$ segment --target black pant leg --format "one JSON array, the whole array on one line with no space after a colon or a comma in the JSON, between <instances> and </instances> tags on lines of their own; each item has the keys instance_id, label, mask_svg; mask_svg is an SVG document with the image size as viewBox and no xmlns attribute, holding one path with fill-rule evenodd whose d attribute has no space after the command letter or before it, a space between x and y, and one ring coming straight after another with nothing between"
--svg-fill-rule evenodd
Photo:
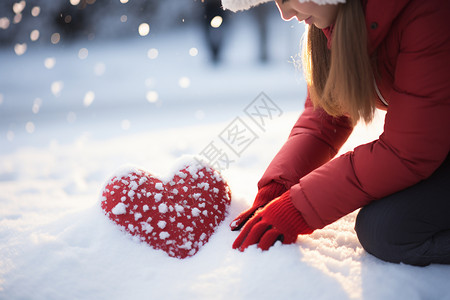
<instances>
[{"instance_id":1,"label":"black pant leg","mask_svg":"<svg viewBox=\"0 0 450 300\"><path fill-rule=\"evenodd\" d=\"M362 245L366 251L383 260L398 263L404 263L423 266L433 263L450 264L450 160L448 157L438 170L427 179L413 186L382 199L373 202L360 210L356 220L355 229Z\"/></svg>"}]
</instances>

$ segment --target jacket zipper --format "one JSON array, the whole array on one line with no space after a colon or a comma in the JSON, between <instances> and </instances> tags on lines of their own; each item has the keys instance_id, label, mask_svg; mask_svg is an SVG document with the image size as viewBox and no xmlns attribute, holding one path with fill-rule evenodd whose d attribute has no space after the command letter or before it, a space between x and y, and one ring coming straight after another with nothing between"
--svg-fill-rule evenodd
<instances>
[{"instance_id":1,"label":"jacket zipper","mask_svg":"<svg viewBox=\"0 0 450 300\"><path fill-rule=\"evenodd\" d=\"M388 102L385 100L380 91L374 78L374 84L375 90L378 96L378 97L385 106L388 106Z\"/></svg>"}]
</instances>

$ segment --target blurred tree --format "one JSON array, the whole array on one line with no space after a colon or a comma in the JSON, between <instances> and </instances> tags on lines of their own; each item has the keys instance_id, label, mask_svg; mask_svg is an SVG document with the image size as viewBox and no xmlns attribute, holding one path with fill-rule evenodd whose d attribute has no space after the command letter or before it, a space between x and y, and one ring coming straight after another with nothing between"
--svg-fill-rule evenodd
<instances>
[{"instance_id":1,"label":"blurred tree","mask_svg":"<svg viewBox=\"0 0 450 300\"><path fill-rule=\"evenodd\" d=\"M48 0L0 0L0 45L5 47L17 43L30 43L30 33L34 30L38 30L40 34L39 39L33 43L39 44L44 43L50 43L50 36L55 32L60 34L62 42L83 38L91 39L96 38L118 38L136 35L139 24L145 22L150 24L153 29L158 28L163 30L184 24L184 20L195 15L194 0L187 1L171 0L160 1L156 0L68 0L60 1ZM32 12L33 8L37 8L34 12L34 16Z\"/></svg>"},{"instance_id":2,"label":"blurred tree","mask_svg":"<svg viewBox=\"0 0 450 300\"><path fill-rule=\"evenodd\" d=\"M269 14L268 12L269 8L267 4L263 5L265 4L255 7L254 12L256 14L257 26L259 41L259 56L260 62L264 63L268 61L269 58L268 53L268 18Z\"/></svg>"},{"instance_id":3,"label":"blurred tree","mask_svg":"<svg viewBox=\"0 0 450 300\"><path fill-rule=\"evenodd\" d=\"M218 63L220 60L220 56L224 39L226 34L227 20L227 12L222 9L220 0L206 0L202 2L203 14L202 21L202 25L208 47L210 52L211 58L213 63Z\"/></svg>"},{"instance_id":4,"label":"blurred tree","mask_svg":"<svg viewBox=\"0 0 450 300\"><path fill-rule=\"evenodd\" d=\"M68 2L64 2L60 7L54 19L56 31L57 31L62 35L64 39L71 40L75 39L85 34L89 34L88 29L92 20L88 17L89 9L85 9L87 0L82 0L78 6L74 6Z\"/></svg>"}]
</instances>

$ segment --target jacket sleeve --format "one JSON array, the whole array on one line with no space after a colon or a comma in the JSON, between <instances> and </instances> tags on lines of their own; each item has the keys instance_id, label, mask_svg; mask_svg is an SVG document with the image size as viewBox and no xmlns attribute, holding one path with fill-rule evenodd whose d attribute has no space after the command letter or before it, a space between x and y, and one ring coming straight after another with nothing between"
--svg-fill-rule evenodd
<instances>
[{"instance_id":1,"label":"jacket sleeve","mask_svg":"<svg viewBox=\"0 0 450 300\"><path fill-rule=\"evenodd\" d=\"M401 46L398 54L394 77L394 90L391 94L383 132L379 139L359 147L323 165L302 178L291 189L291 198L295 207L301 211L307 223L314 229L321 228L347 214L371 202L411 186L428 177L438 168L447 157L450 147L450 86L448 81L450 77L450 61L448 57L450 52L449 25L436 26L436 15L425 14L410 21L403 29L400 42Z\"/></svg>"},{"instance_id":2,"label":"jacket sleeve","mask_svg":"<svg viewBox=\"0 0 450 300\"><path fill-rule=\"evenodd\" d=\"M258 184L259 189L264 186L273 181L283 184L288 189L293 185L298 183L299 179L318 167L327 162L335 156L352 131L353 127L349 119L345 117L337 118L330 117L321 109L314 108L308 93L305 103L305 108L292 129L288 139L269 165L266 171Z\"/></svg>"}]
</instances>

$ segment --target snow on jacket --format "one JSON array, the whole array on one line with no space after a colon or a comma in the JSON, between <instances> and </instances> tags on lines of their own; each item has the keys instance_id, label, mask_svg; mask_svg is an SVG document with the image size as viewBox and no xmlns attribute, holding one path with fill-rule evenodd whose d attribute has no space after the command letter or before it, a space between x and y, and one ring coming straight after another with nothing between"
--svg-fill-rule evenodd
<instances>
[{"instance_id":1,"label":"snow on jacket","mask_svg":"<svg viewBox=\"0 0 450 300\"><path fill-rule=\"evenodd\" d=\"M352 128L348 118L331 118L322 109L313 109L309 95L305 103L305 109L293 128L288 139L271 163L258 184L260 188L273 180L283 184L288 188L294 205L303 215L308 224L315 229L322 228L343 216L371 202L411 186L428 177L438 168L448 155L450 147L450 33L450 1L434 0L368 0L364 3L369 42L369 53L376 56L378 72L377 85L382 97L387 102L384 129L378 140L357 147L352 151L332 159L351 133ZM382 103L378 99L377 108Z\"/></svg>"}]
</instances>

